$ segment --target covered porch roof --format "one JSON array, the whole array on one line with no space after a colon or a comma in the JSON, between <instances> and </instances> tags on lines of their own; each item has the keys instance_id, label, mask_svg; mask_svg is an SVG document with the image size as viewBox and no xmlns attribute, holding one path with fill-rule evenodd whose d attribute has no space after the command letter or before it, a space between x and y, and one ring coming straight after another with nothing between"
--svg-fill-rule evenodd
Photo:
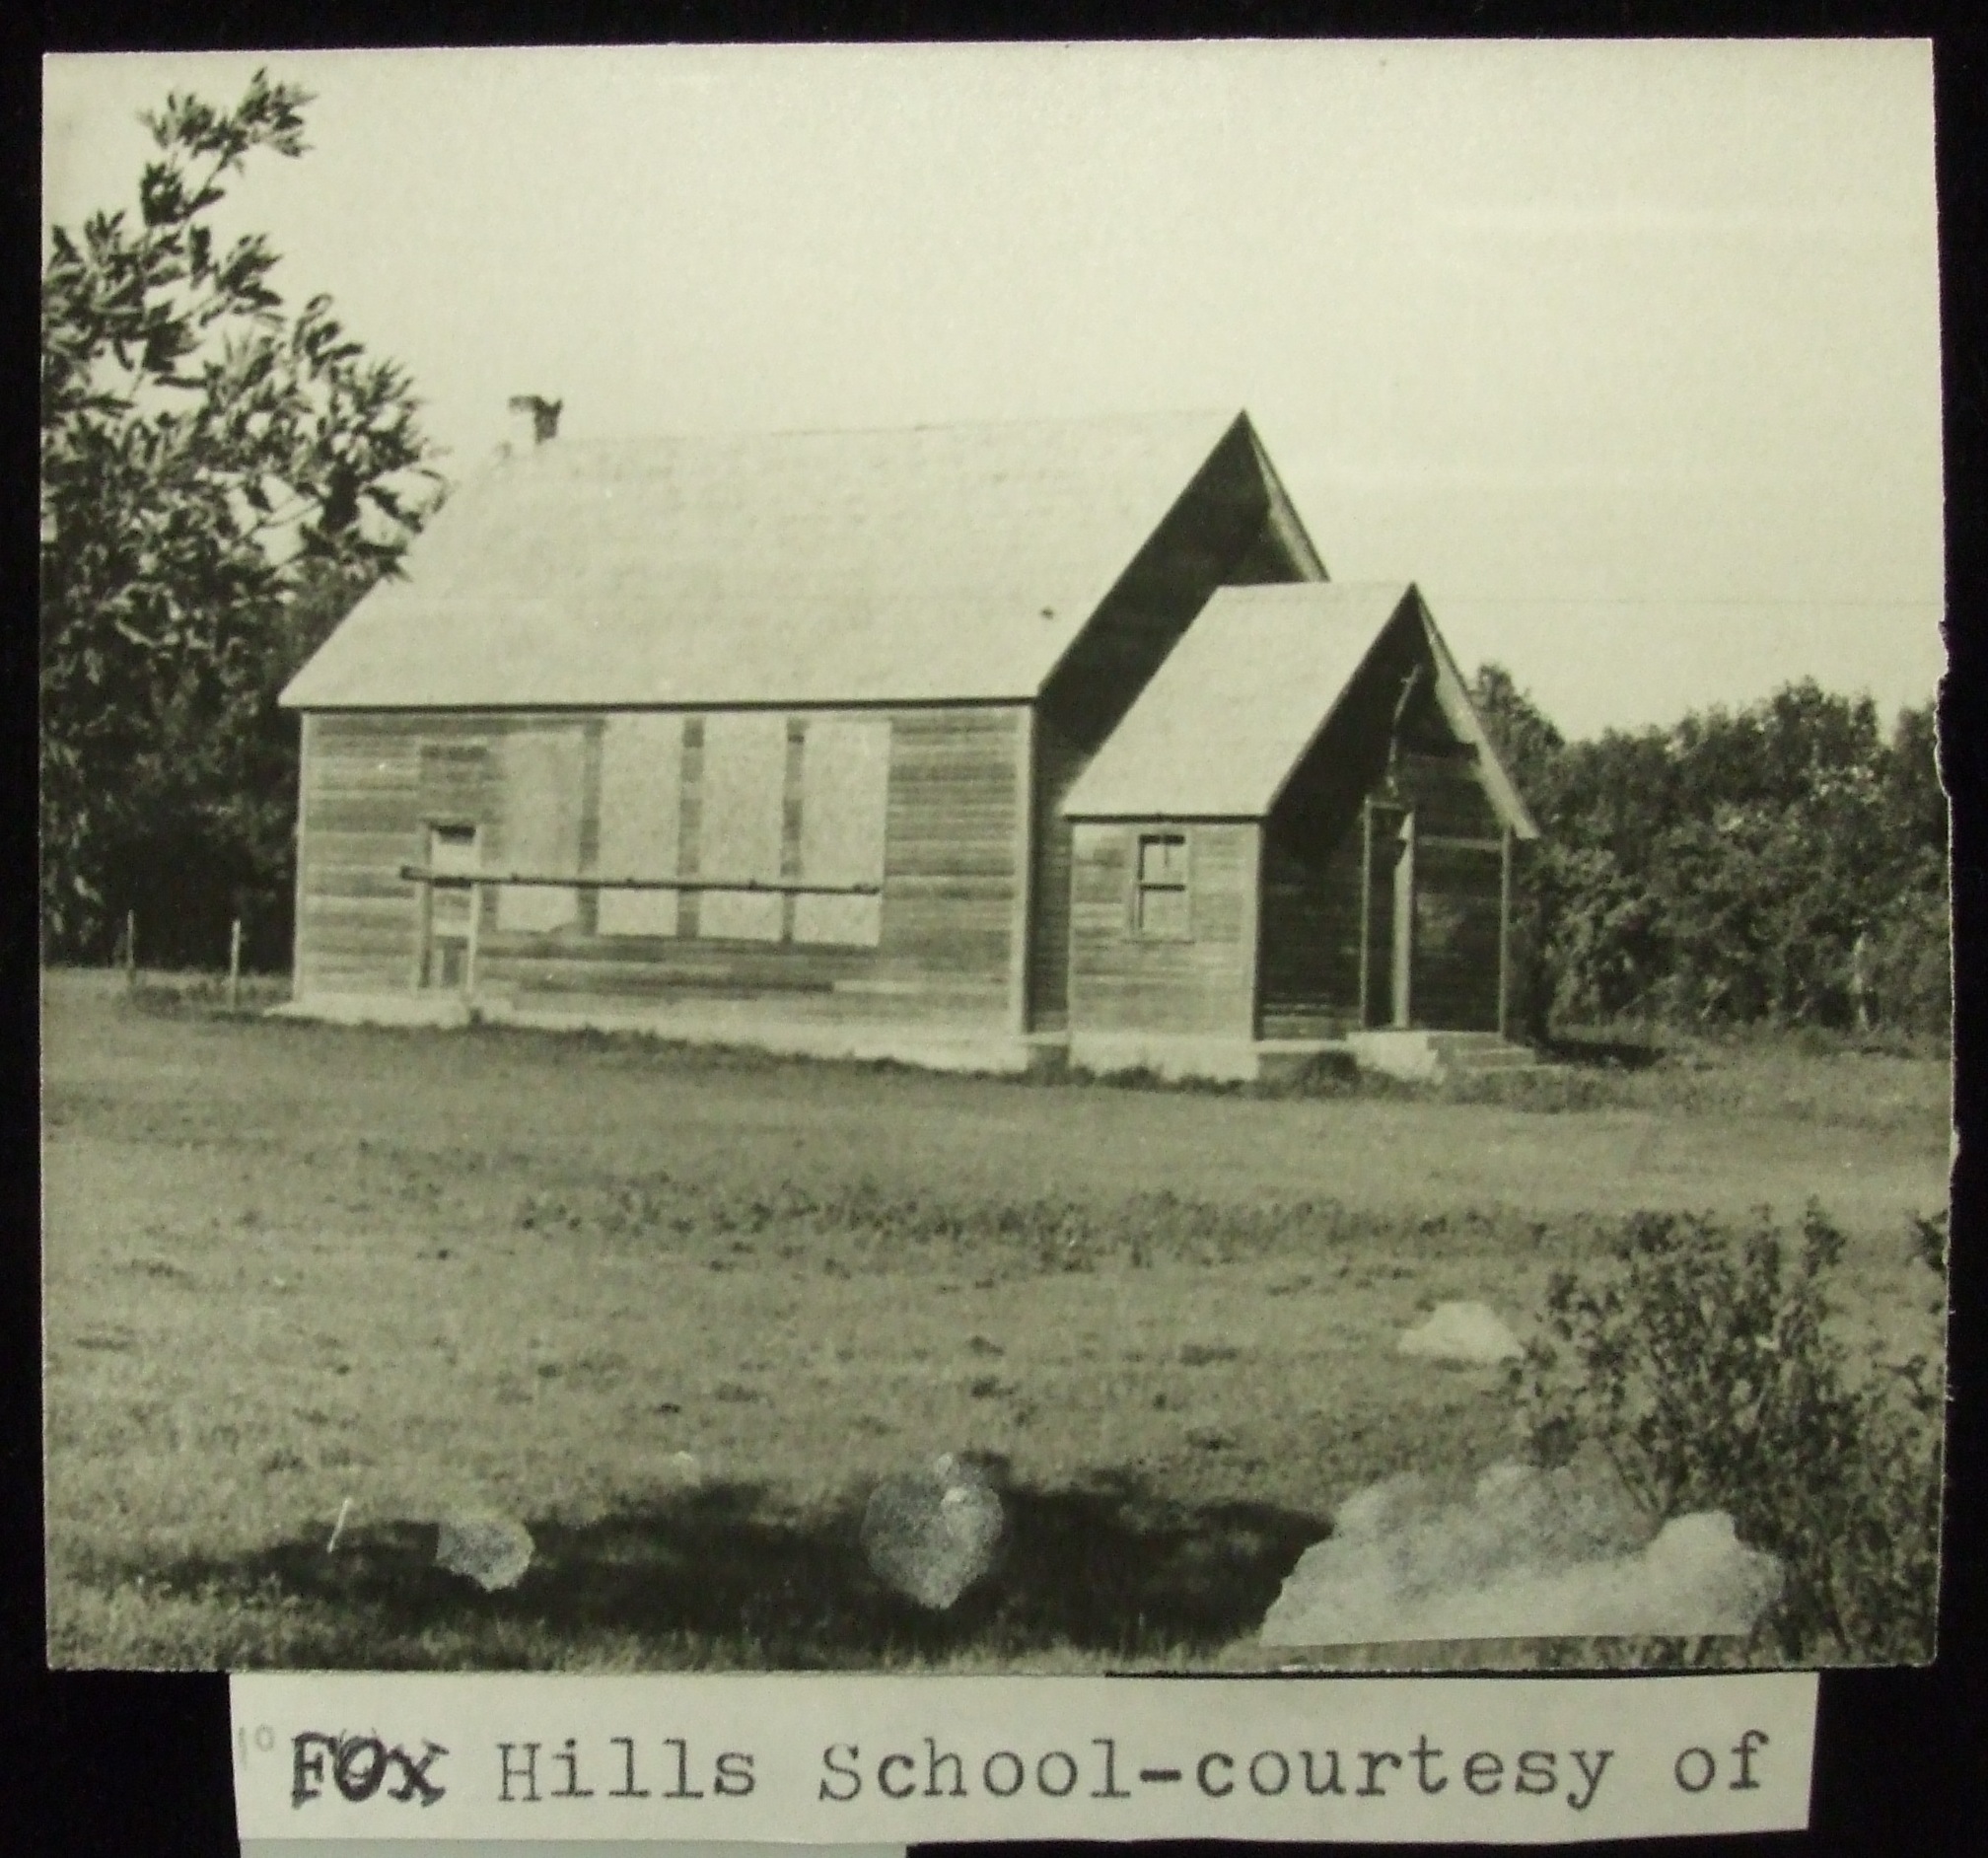
<instances>
[{"instance_id":1,"label":"covered porch roof","mask_svg":"<svg viewBox=\"0 0 1988 1858\"><path fill-rule=\"evenodd\" d=\"M1491 803L1518 837L1535 839L1539 829L1514 784L1419 592L1411 583L1314 583L1222 588L1213 597L1061 805L1070 819L1261 820L1269 815L1303 758L1343 709L1363 670L1385 635L1398 624L1422 627L1433 662L1435 693L1453 730L1475 749Z\"/></svg>"}]
</instances>

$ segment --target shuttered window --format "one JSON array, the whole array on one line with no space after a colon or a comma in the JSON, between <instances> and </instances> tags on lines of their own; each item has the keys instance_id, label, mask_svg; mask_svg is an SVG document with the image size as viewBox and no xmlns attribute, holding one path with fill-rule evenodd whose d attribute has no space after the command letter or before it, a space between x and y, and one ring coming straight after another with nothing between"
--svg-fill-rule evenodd
<instances>
[{"instance_id":1,"label":"shuttered window","mask_svg":"<svg viewBox=\"0 0 1988 1858\"><path fill-rule=\"evenodd\" d=\"M505 737L503 748L502 837L498 866L504 873L541 877L579 874L585 745L580 729L568 725L523 730ZM578 917L578 893L568 887L504 885L498 889L498 929L508 932L545 933L572 925Z\"/></svg>"},{"instance_id":2,"label":"shuttered window","mask_svg":"<svg viewBox=\"0 0 1988 1858\"><path fill-rule=\"evenodd\" d=\"M681 812L683 744L682 718L674 715L629 714L607 718L603 742L599 872L604 879L654 879L679 876L679 832ZM674 936L678 930L678 892L603 889L598 895L598 929L603 935Z\"/></svg>"},{"instance_id":3,"label":"shuttered window","mask_svg":"<svg viewBox=\"0 0 1988 1858\"><path fill-rule=\"evenodd\" d=\"M884 869L890 732L888 720L816 718L807 724L801 768L800 876L808 884L882 886ZM799 943L876 947L881 940L882 898L874 894L802 894L796 898L793 935Z\"/></svg>"},{"instance_id":4,"label":"shuttered window","mask_svg":"<svg viewBox=\"0 0 1988 1858\"><path fill-rule=\"evenodd\" d=\"M707 883L755 881L777 886L781 879L788 741L788 719L779 714L715 714L706 718L700 791L699 877ZM782 935L784 898L776 889L761 894L713 888L700 897L700 933L707 938L778 942Z\"/></svg>"}]
</instances>

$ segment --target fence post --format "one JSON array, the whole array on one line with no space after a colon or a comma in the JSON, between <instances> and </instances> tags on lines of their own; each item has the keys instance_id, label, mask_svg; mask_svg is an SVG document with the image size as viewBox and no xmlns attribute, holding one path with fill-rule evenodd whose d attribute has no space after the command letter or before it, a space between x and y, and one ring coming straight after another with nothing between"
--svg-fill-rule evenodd
<instances>
[{"instance_id":1,"label":"fence post","mask_svg":"<svg viewBox=\"0 0 1988 1858\"><path fill-rule=\"evenodd\" d=\"M231 1012L239 1010L240 994L240 975L242 941L242 922L237 916L232 922L229 959L228 1005Z\"/></svg>"},{"instance_id":2,"label":"fence post","mask_svg":"<svg viewBox=\"0 0 1988 1858\"><path fill-rule=\"evenodd\" d=\"M124 963L127 991L135 992L137 971L135 954L135 910L127 910L125 920L124 947Z\"/></svg>"}]
</instances>

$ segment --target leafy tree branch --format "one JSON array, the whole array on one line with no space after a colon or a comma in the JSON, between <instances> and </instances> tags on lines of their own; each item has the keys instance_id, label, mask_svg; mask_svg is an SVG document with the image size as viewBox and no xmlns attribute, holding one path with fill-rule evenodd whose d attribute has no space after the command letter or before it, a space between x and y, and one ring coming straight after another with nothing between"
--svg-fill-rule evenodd
<instances>
[{"instance_id":1,"label":"leafy tree branch","mask_svg":"<svg viewBox=\"0 0 1988 1858\"><path fill-rule=\"evenodd\" d=\"M321 294L291 310L275 285L279 258L264 234L222 240L212 222L230 179L257 155L301 159L308 95L259 71L230 109L178 93L143 119L158 153L138 176L136 205L49 231L42 277L40 497L43 931L52 953L102 953L112 923L136 903L165 932L185 916L189 885L207 886L206 916L266 894L290 855L271 819L294 791L294 750L273 696L322 632L288 622L294 607L335 624L336 611L395 563L440 494L430 444L405 371L365 351Z\"/></svg>"}]
</instances>

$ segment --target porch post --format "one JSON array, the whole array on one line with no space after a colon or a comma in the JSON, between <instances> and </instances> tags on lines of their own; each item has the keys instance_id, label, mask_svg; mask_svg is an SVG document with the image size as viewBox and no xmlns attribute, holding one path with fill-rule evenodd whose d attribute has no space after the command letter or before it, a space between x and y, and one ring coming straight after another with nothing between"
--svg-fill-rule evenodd
<instances>
[{"instance_id":1,"label":"porch post","mask_svg":"<svg viewBox=\"0 0 1988 1858\"><path fill-rule=\"evenodd\" d=\"M1363 799L1361 864L1359 885L1358 947L1358 1003L1357 1024L1362 1031L1371 1026L1371 908L1373 837L1373 802L1371 794Z\"/></svg>"},{"instance_id":2,"label":"porch post","mask_svg":"<svg viewBox=\"0 0 1988 1858\"><path fill-rule=\"evenodd\" d=\"M1507 822L1501 832L1501 880L1498 960L1497 1031L1501 1038L1509 1037L1511 979L1511 916L1513 882L1514 836L1511 825Z\"/></svg>"},{"instance_id":3,"label":"porch post","mask_svg":"<svg viewBox=\"0 0 1988 1858\"><path fill-rule=\"evenodd\" d=\"M1394 868L1391 995L1391 1025L1406 1030L1414 1024L1414 987L1413 976L1418 874L1417 870L1418 815L1412 805L1404 816L1400 829L1400 852Z\"/></svg>"}]
</instances>

